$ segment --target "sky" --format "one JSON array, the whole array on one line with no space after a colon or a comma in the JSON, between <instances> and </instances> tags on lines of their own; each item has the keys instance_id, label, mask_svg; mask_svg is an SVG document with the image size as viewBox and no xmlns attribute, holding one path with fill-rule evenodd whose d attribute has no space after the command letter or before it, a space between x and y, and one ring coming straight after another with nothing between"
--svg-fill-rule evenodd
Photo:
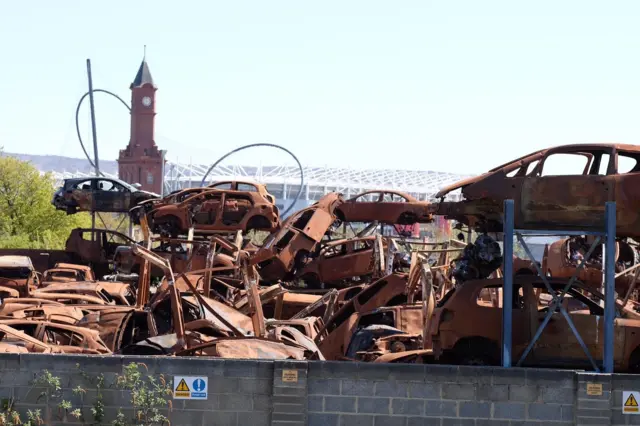
<instances>
[{"instance_id":1,"label":"sky","mask_svg":"<svg viewBox=\"0 0 640 426\"><path fill-rule=\"evenodd\" d=\"M113 1L105 2L33 0L29 2L4 2L0 14L0 144L6 152L83 156L75 132L75 107L87 88L86 59L91 58L95 88L113 91L129 102L129 87L143 58L143 46L157 89L156 143L173 161L210 163L240 145L259 142L279 143L294 152L304 165L423 170L476 174L540 148L569 143L618 142L640 144L640 29L639 1L541 0L525 2L508 0L392 1L363 0L310 2L294 1ZM96 116L100 159L115 160L129 140L129 113L116 99L96 94ZM284 153L262 148L229 158L224 164L267 165L294 164ZM87 101L81 107L80 126L83 137L90 144L89 106Z\"/></svg>"}]
</instances>

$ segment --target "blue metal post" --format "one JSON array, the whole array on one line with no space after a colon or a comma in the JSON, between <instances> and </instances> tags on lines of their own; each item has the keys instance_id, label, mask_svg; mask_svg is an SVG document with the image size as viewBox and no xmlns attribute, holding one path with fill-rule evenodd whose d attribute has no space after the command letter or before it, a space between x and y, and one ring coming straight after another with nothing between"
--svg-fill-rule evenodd
<instances>
[{"instance_id":1,"label":"blue metal post","mask_svg":"<svg viewBox=\"0 0 640 426\"><path fill-rule=\"evenodd\" d=\"M616 202L607 202L605 212L606 234L605 256L604 263L605 272L604 276L605 298L604 331L604 373L613 373L614 365L614 330L615 308L615 247L616 225Z\"/></svg>"},{"instance_id":2,"label":"blue metal post","mask_svg":"<svg viewBox=\"0 0 640 426\"><path fill-rule=\"evenodd\" d=\"M503 253L503 272L504 278L502 305L502 311L503 315L502 322L502 340L503 344L502 353L502 361L503 367L511 367L512 333L513 284L513 254L514 232L514 200L504 200Z\"/></svg>"}]
</instances>

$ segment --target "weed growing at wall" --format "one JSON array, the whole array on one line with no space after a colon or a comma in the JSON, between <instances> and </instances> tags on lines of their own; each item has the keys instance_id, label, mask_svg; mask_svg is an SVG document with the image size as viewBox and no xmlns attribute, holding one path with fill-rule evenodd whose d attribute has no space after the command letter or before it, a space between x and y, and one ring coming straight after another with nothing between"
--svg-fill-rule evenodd
<instances>
[{"instance_id":1,"label":"weed growing at wall","mask_svg":"<svg viewBox=\"0 0 640 426\"><path fill-rule=\"evenodd\" d=\"M79 371L83 378L96 389L96 398L93 402L86 401L85 405L91 406L92 419L84 419L80 408L74 406L70 401L63 399L61 379L45 369L31 383L27 395L33 391L42 390L34 403L44 403L47 407L43 413L40 409L28 410L22 414L17 410L16 405L20 402L14 398L3 400L0 407L0 426L40 426L50 424L57 421L64 422L71 420L70 417L81 424L102 424L105 417L105 409L102 392L106 388L104 375L91 376L83 371ZM108 386L125 391L131 396L131 405L133 409L133 415L129 419L120 409L112 426L162 426L170 424L169 419L163 414L163 410L167 411L171 409L171 388L162 374L158 378L148 375L141 367L147 368L144 364L131 363L123 368L123 374L117 376L115 382ZM83 396L88 392L81 386L77 386L71 390L75 396Z\"/></svg>"},{"instance_id":2,"label":"weed growing at wall","mask_svg":"<svg viewBox=\"0 0 640 426\"><path fill-rule=\"evenodd\" d=\"M145 364L131 363L124 367L122 375L118 375L116 382L116 386L120 389L129 391L131 395L131 403L133 407L135 418L128 420L124 414L120 410L117 418L113 423L114 426L127 426L131 425L142 426L152 426L169 424L169 419L160 411L163 409L171 408L171 402L167 399L172 393L171 388L167 383L163 375L158 378L141 373L140 366L148 370Z\"/></svg>"}]
</instances>

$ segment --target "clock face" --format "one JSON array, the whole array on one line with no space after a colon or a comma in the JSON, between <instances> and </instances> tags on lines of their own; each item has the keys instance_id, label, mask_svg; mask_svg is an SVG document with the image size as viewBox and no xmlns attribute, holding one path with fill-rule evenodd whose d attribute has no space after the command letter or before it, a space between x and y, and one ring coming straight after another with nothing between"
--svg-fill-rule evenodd
<instances>
[{"instance_id":1,"label":"clock face","mask_svg":"<svg viewBox=\"0 0 640 426\"><path fill-rule=\"evenodd\" d=\"M146 107L150 107L152 103L152 101L150 97L146 96L142 98L142 104Z\"/></svg>"}]
</instances>

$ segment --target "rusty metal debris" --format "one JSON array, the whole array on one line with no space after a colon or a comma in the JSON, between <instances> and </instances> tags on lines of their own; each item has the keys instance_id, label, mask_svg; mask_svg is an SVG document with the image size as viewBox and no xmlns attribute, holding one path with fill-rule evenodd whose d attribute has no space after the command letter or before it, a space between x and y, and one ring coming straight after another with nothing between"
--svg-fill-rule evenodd
<instances>
[{"instance_id":1,"label":"rusty metal debris","mask_svg":"<svg viewBox=\"0 0 640 426\"><path fill-rule=\"evenodd\" d=\"M438 198L460 188L463 200L429 203L392 190L368 191L346 200L338 193L332 193L281 221L275 199L262 184L231 181L177 191L163 198L147 196L130 210L131 221L141 228L140 242L107 230L75 229L68 240L66 253L54 264L35 268L27 256L0 256L0 352L100 353L237 358L347 360L369 362L496 364L500 359L503 259L498 233L502 230L502 200L516 199L516 227L543 226L547 229L588 229L602 222L604 200L618 201L618 235L616 255L617 332L615 359L620 371L640 371L640 304L638 299L640 268L638 244L629 238L640 236L629 171L640 170L639 162L629 170L622 170L617 158L640 160L640 147L623 145L572 145L536 152L440 191ZM576 267L591 243L586 236L549 242L539 263L514 257L514 354L523 353L557 293L578 273L563 303L593 354L602 351L602 256L599 248L582 270ZM525 360L525 365L582 367L588 360L564 323L547 329ZM466 238L414 238L439 215L469 228ZM582 160L580 170L564 175L550 166L554 155ZM547 275L552 293L536 275L539 268ZM71 202L58 199L58 207L72 207Z\"/></svg>"}]
</instances>

